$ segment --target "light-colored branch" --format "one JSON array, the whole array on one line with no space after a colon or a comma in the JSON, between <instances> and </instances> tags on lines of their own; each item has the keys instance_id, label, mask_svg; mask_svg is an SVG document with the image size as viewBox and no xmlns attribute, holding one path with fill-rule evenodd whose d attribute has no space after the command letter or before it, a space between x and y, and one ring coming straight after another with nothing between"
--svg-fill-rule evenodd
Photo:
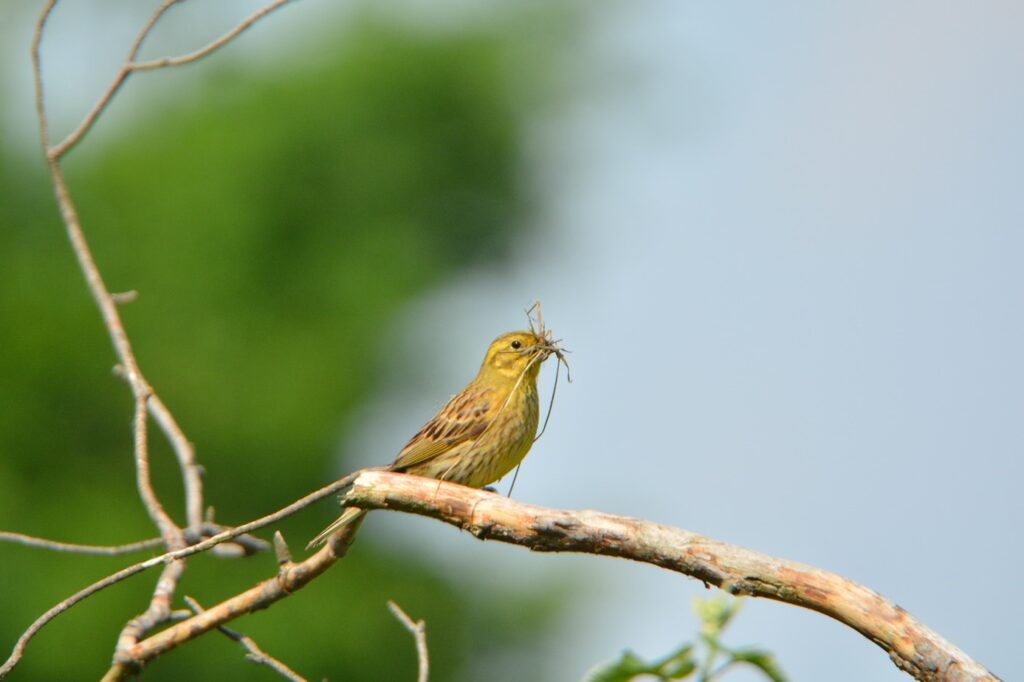
<instances>
[{"instance_id":1,"label":"light-colored branch","mask_svg":"<svg viewBox=\"0 0 1024 682\"><path fill-rule=\"evenodd\" d=\"M429 676L429 653L426 638L426 625L425 620L413 621L395 601L389 600L386 604L392 613L414 637L416 646L418 663L418 671L417 682L428 682Z\"/></svg>"},{"instance_id":2,"label":"light-colored branch","mask_svg":"<svg viewBox=\"0 0 1024 682\"><path fill-rule=\"evenodd\" d=\"M90 585L58 603L35 620L17 641L9 657L0 667L0 679L6 676L20 661L29 642L40 630L60 614L105 588L159 565L212 549L220 544L277 522L328 496L336 493L348 486L362 471L357 471L299 499L286 507L260 518L237 527L226 530L196 544L133 564Z\"/></svg>"},{"instance_id":3,"label":"light-colored branch","mask_svg":"<svg viewBox=\"0 0 1024 682\"><path fill-rule=\"evenodd\" d=\"M217 629L231 639L243 645L247 651L247 659L258 665L265 665L292 682L307 682L305 678L297 673L284 663L268 654L259 647L252 638L220 625ZM183 598L196 614L202 614L205 610L193 597L186 596Z\"/></svg>"},{"instance_id":4,"label":"light-colored branch","mask_svg":"<svg viewBox=\"0 0 1024 682\"><path fill-rule=\"evenodd\" d=\"M154 538L133 543L111 546L85 545L81 544L60 542L31 536L25 534L5 531L0 531L0 542L9 542L61 552L95 555L105 555L109 556L127 554L154 548L161 546L163 542L163 538Z\"/></svg>"},{"instance_id":5,"label":"light-colored branch","mask_svg":"<svg viewBox=\"0 0 1024 682\"><path fill-rule=\"evenodd\" d=\"M238 617L269 606L299 590L324 572L345 555L360 526L359 522L351 524L331 537L324 547L301 563L288 562L281 564L277 575L193 617L172 626L140 642L130 649L116 654L114 664L103 678L103 682L115 682L124 679L158 656L200 636Z\"/></svg>"},{"instance_id":6,"label":"light-colored branch","mask_svg":"<svg viewBox=\"0 0 1024 682\"><path fill-rule=\"evenodd\" d=\"M577 552L618 557L648 563L701 580L733 594L767 598L818 611L858 631L886 651L899 669L928 682L994 682L999 678L901 608L870 589L842 577L811 566L780 559L683 530L643 520L592 511L564 511L525 504L495 494L445 482L377 470L364 472L354 481L344 503L365 509L390 509L430 516L461 528L479 538L497 540L546 552Z\"/></svg>"}]
</instances>

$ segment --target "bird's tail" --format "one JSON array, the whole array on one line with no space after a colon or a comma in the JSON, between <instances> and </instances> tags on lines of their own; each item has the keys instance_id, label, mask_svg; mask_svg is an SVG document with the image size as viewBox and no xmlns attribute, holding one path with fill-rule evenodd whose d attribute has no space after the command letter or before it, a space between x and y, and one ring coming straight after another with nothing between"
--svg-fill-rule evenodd
<instances>
[{"instance_id":1,"label":"bird's tail","mask_svg":"<svg viewBox=\"0 0 1024 682\"><path fill-rule=\"evenodd\" d=\"M308 543L306 547L307 550L317 546L323 545L329 537L346 526L361 521L367 512L361 509L354 507L349 507L340 517L327 527Z\"/></svg>"}]
</instances>

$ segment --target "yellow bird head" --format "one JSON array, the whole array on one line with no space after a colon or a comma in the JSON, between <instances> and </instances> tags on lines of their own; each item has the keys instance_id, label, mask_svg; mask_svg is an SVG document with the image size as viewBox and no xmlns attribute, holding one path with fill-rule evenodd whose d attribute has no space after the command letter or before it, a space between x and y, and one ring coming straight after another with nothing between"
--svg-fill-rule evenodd
<instances>
[{"instance_id":1,"label":"yellow bird head","mask_svg":"<svg viewBox=\"0 0 1024 682\"><path fill-rule=\"evenodd\" d=\"M523 377L527 381L536 379L541 364L552 354L557 352L558 348L550 339L530 331L508 332L494 340L489 347L478 376L517 382Z\"/></svg>"}]
</instances>

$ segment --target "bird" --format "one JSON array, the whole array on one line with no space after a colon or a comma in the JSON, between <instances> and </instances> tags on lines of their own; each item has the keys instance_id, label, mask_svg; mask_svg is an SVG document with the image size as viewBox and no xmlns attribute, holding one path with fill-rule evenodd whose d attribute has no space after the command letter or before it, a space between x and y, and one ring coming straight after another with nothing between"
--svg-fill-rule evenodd
<instances>
[{"instance_id":1,"label":"bird","mask_svg":"<svg viewBox=\"0 0 1024 682\"><path fill-rule=\"evenodd\" d=\"M554 353L564 363L564 351L541 324L538 330L508 332L498 337L490 344L476 377L413 436L387 470L411 474L481 488L500 479L521 463L535 440L539 419L538 376L542 363ZM354 507L348 509L309 543L306 549L323 544L333 534L362 518L366 512Z\"/></svg>"}]
</instances>

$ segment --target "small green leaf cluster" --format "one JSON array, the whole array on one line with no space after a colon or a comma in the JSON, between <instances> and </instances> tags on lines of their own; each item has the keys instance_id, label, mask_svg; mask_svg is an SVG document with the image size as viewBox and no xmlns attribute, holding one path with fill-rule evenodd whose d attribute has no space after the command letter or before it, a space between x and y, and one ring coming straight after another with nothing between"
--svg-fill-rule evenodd
<instances>
[{"instance_id":1,"label":"small green leaf cluster","mask_svg":"<svg viewBox=\"0 0 1024 682\"><path fill-rule=\"evenodd\" d=\"M694 611L702 623L698 643L686 643L666 656L648 662L627 649L618 660L600 666L589 673L585 682L628 682L639 679L666 681L694 678L699 682L710 682L721 679L729 670L742 665L754 666L771 682L786 682L786 677L771 653L752 647L731 648L722 642L722 635L741 607L741 600L721 594L716 598L695 600Z\"/></svg>"}]
</instances>

